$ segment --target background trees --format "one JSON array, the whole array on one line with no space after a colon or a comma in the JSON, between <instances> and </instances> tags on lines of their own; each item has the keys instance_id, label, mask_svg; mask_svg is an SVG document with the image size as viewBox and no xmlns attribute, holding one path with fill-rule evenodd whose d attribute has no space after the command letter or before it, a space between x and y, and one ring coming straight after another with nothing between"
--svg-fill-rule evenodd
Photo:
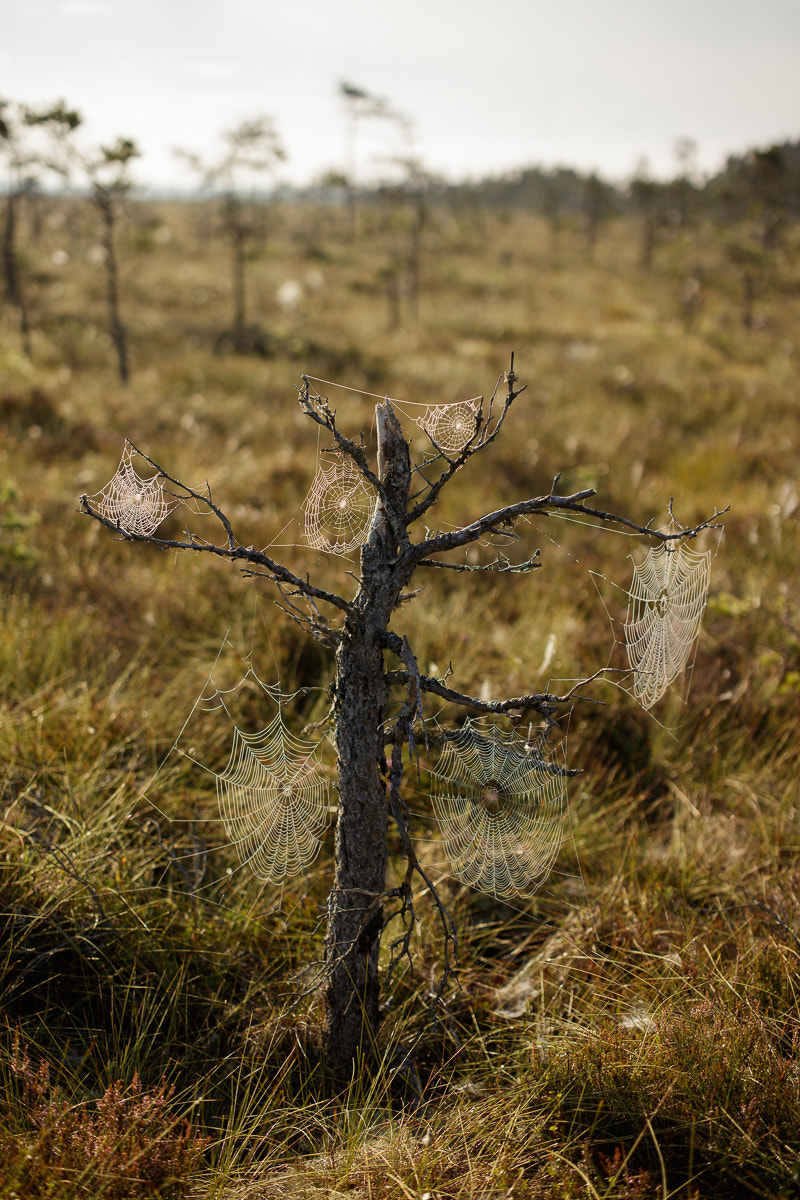
<instances>
[{"instance_id":1,"label":"background trees","mask_svg":"<svg viewBox=\"0 0 800 1200\"><path fill-rule=\"evenodd\" d=\"M729 234L761 248L758 217L701 187L693 226L663 229L652 273L638 268L639 224L625 199L589 263L576 173L554 264L532 174L429 195L424 297L414 329L386 330L376 268L387 248L384 225L370 214L355 245L342 237L340 214L311 196L276 200L283 236L248 271L261 296L294 278L304 295L273 358L216 355L215 336L230 320L228 244L194 237L196 206L136 195L117 233L131 283L123 298L135 371L124 390L108 369L104 278L93 264L98 222L84 196L41 195L39 240L20 225L35 336L33 365L20 354L17 310L0 311L0 854L0 912L7 954L0 995L8 1027L0 1038L0 1191L76 1190L99 1196L130 1147L122 1188L189 1125L204 1147L201 1167L185 1164L175 1190L380 1192L391 1171L410 1194L487 1195L614 1190L621 1162L638 1192L686 1187L725 1200L756 1178L764 1191L790 1192L797 1166L800 1093L792 1048L796 1022L798 692L797 231L790 198L784 241L767 254L750 330L741 328L740 269L727 260ZM397 963L377 1039L383 1076L328 1099L321 1086L314 996L287 1004L285 981L321 960L334 850L327 839L312 869L279 892L248 876L221 832L214 783L175 755L151 788L229 627L233 660L251 645L250 586L263 599L264 675L302 693L289 717L293 731L323 719L336 656L269 605L274 585L262 578L246 586L227 562L129 547L76 513L76 496L102 487L127 434L181 479L208 480L240 539L350 601L359 584L304 542L298 503L330 438L292 402L300 370L405 403L459 400L507 367L512 343L530 381L496 442L449 483L441 499L443 532L526 496L546 495L559 468L563 494L598 486L616 511L661 519L673 484L692 522L733 497L691 685L647 715L609 680L570 713L568 761L584 772L569 784L570 833L547 886L531 899L508 905L451 878L431 813L424 764L419 779L404 754L402 789L421 840L412 843L461 931L459 975L449 977L440 1023L427 1024L430 986L441 978L441 929L426 897L418 896L414 965ZM412 585L426 591L393 613L392 629L407 635L422 675L441 680L451 654L466 696L568 689L610 653L638 543L579 527L554 513L519 531L544 553L535 577L419 569ZM60 1159L40 1122L48 1103L30 1089L44 1062L69 1107L58 1131L126 1117L135 1073L165 1135L138 1121L116 1156ZM317 385L338 402L337 425L370 456L374 397ZM703 279L704 307L686 329L678 294L686 277ZM401 887L406 865L391 816L387 887ZM427 692L423 710L450 727L466 710ZM176 509L163 532L178 541L188 520L203 537L215 523ZM227 730L209 726L210 766L224 768ZM254 729L264 710L252 692L241 701ZM416 464L425 434L403 415ZM403 1050L414 1044L416 1082Z\"/></svg>"},{"instance_id":2,"label":"background trees","mask_svg":"<svg viewBox=\"0 0 800 1200\"><path fill-rule=\"evenodd\" d=\"M66 178L70 167L70 154L68 140L81 123L80 115L62 102L36 109L0 99L0 147L5 161L8 179L3 230L3 266L5 281L5 299L18 310L23 345L27 356L31 357L30 333L24 285L20 272L18 227L24 198L31 195L48 174Z\"/></svg>"}]
</instances>

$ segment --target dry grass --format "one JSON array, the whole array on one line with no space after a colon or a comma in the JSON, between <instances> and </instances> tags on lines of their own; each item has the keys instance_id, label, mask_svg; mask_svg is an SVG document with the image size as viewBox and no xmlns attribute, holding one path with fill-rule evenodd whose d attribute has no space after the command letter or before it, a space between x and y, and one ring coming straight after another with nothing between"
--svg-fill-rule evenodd
<instances>
[{"instance_id":1,"label":"dry grass","mask_svg":"<svg viewBox=\"0 0 800 1200\"><path fill-rule=\"evenodd\" d=\"M96 237L88 212L53 200L25 261L34 364L22 358L12 311L0 314L0 563L0 721L3 1073L1 1191L10 1196L126 1195L424 1197L709 1197L794 1195L798 1177L797 991L800 905L796 714L800 683L797 499L798 232L759 279L754 328L742 328L738 276L713 225L677 233L660 247L652 275L638 270L635 232L623 221L605 231L591 264L577 235L563 234L556 259L545 227L533 217L433 211L425 231L420 316L393 329L381 274L397 251L398 221L375 209L355 246L337 209L275 209L264 253L251 264L250 305L268 356L225 353L230 294L224 251L201 208L142 204L132 209L122 245L122 308L131 331L132 386L119 388L104 327L102 276L86 257ZM301 544L299 505L317 464L317 438L292 399L301 372L408 402L447 402L491 389L512 348L528 386L504 441L449 495L441 524L546 488L559 469L566 487L598 485L604 506L661 521L670 495L687 523L731 502L691 684L647 715L609 682L570 715L568 758L585 772L571 787L571 834L542 893L512 907L444 881L461 936L461 971L439 1024L427 1023L426 993L441 960L437 923L424 906L413 971L397 974L382 1030L384 1074L332 1097L319 1074L313 997L293 1004L290 979L319 954L331 849L280 897L244 876L218 834L214 793L172 754L143 799L203 685L228 625L238 648L250 645L251 596L228 566L119 544L77 514L76 495L98 490L113 472L126 434L181 478L209 481L244 543L281 544L293 568L341 585L341 568ZM522 579L425 578L425 595L397 616L423 665L452 663L458 687L511 694L613 663L632 544L561 520L523 529L522 551L542 546L542 569ZM305 642L261 589L257 651L264 674L291 688L328 684L331 656ZM445 875L423 777L407 783L428 862ZM344 429L370 437L372 400L329 388ZM688 275L703 280L703 305L687 324L679 294ZM289 278L304 288L298 308L280 308L276 289ZM414 1105L404 1048L413 1045L422 1099ZM143 1119L122 1131L120 1116L138 1105ZM93 1142L77 1172L68 1157ZM300 716L321 716L319 697Z\"/></svg>"}]
</instances>

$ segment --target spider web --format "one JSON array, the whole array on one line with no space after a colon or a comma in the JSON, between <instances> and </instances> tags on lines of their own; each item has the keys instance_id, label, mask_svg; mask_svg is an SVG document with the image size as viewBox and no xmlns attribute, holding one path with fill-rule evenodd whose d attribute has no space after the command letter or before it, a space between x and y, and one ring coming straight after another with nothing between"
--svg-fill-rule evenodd
<instances>
[{"instance_id":1,"label":"spider web","mask_svg":"<svg viewBox=\"0 0 800 1200\"><path fill-rule=\"evenodd\" d=\"M454 873L466 883L501 898L532 893L545 879L563 840L565 787L564 769L546 758L542 738L527 743L514 734L505 732L485 718L468 718L457 731L444 731L444 747L435 770L431 798L447 854Z\"/></svg>"},{"instance_id":2,"label":"spider web","mask_svg":"<svg viewBox=\"0 0 800 1200\"><path fill-rule=\"evenodd\" d=\"M251 668L242 683L250 676L277 706L277 713L265 728L255 733L247 733L235 724L228 763L221 772L213 772L220 812L227 837L235 847L241 864L249 866L257 877L268 882L280 882L303 871L316 857L328 819L329 785L317 762L318 743L293 736L284 722L282 706L293 697L262 683ZM222 708L231 716L220 691L205 699L209 703L219 700Z\"/></svg>"},{"instance_id":3,"label":"spider web","mask_svg":"<svg viewBox=\"0 0 800 1200\"><path fill-rule=\"evenodd\" d=\"M664 543L651 549L641 564L634 563L632 582L628 595L628 608L624 629L628 660L634 674L633 692L644 709L651 708L686 667L700 632L710 582L711 552L694 552L684 542L672 547Z\"/></svg>"},{"instance_id":4,"label":"spider web","mask_svg":"<svg viewBox=\"0 0 800 1200\"><path fill-rule=\"evenodd\" d=\"M447 453L459 453L476 432L476 417L480 407L480 399L473 399L440 406L429 406L423 415L414 418L415 422L420 426L436 446Z\"/></svg>"},{"instance_id":5,"label":"spider web","mask_svg":"<svg viewBox=\"0 0 800 1200\"><path fill-rule=\"evenodd\" d=\"M344 556L366 541L371 523L374 506L374 497L357 466L348 458L344 458L328 469L320 466L303 505L305 517L305 535L311 546L319 550Z\"/></svg>"},{"instance_id":6,"label":"spider web","mask_svg":"<svg viewBox=\"0 0 800 1200\"><path fill-rule=\"evenodd\" d=\"M390 402L418 425L441 449L449 453L459 453L476 431L475 420L481 406L482 398L478 397L439 406L417 404L417 403L366 391L336 382L307 375L302 377L363 396ZM421 416L413 416L405 411L409 406L416 408L424 407L425 411Z\"/></svg>"},{"instance_id":7,"label":"spider web","mask_svg":"<svg viewBox=\"0 0 800 1200\"><path fill-rule=\"evenodd\" d=\"M152 535L158 527L180 502L177 498L165 496L163 485L158 474L147 479L140 476L133 467L133 456L137 453L130 442L126 439L121 459L115 475L93 499L100 514L128 534L147 537Z\"/></svg>"}]
</instances>

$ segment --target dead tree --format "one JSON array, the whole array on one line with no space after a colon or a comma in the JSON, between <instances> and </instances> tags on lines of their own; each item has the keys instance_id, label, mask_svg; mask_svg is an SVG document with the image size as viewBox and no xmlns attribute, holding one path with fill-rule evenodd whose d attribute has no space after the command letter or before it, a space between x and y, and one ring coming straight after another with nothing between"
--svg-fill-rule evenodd
<instances>
[{"instance_id":1,"label":"dead tree","mask_svg":"<svg viewBox=\"0 0 800 1200\"><path fill-rule=\"evenodd\" d=\"M629 195L635 211L639 214L641 224L640 233L639 265L646 271L653 271L654 257L659 234L663 229L666 221L664 205L665 188L650 177L647 163L643 160L638 166L636 172L629 185Z\"/></svg>"},{"instance_id":2,"label":"dead tree","mask_svg":"<svg viewBox=\"0 0 800 1200\"><path fill-rule=\"evenodd\" d=\"M435 504L457 473L496 441L520 392L512 358L502 399L496 395L476 408L469 438L458 452L446 450L432 438L433 454L422 466L412 470L409 442L389 401L377 404L378 464L372 465L362 444L345 437L327 400L314 392L306 378L299 394L301 410L331 439L331 449L351 462L375 495L375 508L354 588L348 596L320 588L264 552L238 543L227 516L208 495L186 486L147 458L172 495L194 500L216 516L224 536L216 543L191 532L177 540L135 535L103 516L85 495L81 499L81 510L127 540L145 541L165 549L204 552L238 563L247 575L269 579L279 590L282 607L309 635L335 651L332 715L335 731L339 799L335 841L335 874L329 898L323 990L325 1059L333 1072L348 1079L356 1059L373 1055L380 1018L379 949L387 927L396 922L389 969L409 952L415 921L415 880L428 889L439 916L444 946L440 996L455 962L456 928L411 840L403 787L404 749L424 734L424 698L429 695L479 714L536 715L547 723L589 680L564 694L538 693L488 700L462 693L444 680L420 672L412 644L398 619L398 609L417 571L441 570L528 573L537 567L538 554L514 563L503 555L482 566L452 559L453 554L512 529L525 518L557 512L638 533L664 543L695 538L719 513L694 528L665 533L589 505L594 488L561 495L555 479L549 492L501 507L455 529L440 533L428 527ZM406 858L406 873L399 887L387 888L387 845L390 818L397 827ZM399 689L399 710L390 697Z\"/></svg>"}]
</instances>

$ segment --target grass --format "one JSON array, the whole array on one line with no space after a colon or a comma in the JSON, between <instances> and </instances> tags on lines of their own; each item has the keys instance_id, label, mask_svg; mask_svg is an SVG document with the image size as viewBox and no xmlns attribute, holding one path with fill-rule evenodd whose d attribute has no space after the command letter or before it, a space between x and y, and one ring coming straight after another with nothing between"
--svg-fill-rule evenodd
<instances>
[{"instance_id":1,"label":"grass","mask_svg":"<svg viewBox=\"0 0 800 1200\"><path fill-rule=\"evenodd\" d=\"M393 328L381 273L396 252L397 221L368 209L356 245L336 208L275 208L265 252L250 265L251 320L270 336L270 356L234 356L215 346L230 320L226 258L201 208L142 204L132 208L121 247L123 314L130 328L133 377L128 390L115 383L89 211L53 200L24 252L34 363L22 357L13 311L0 313L0 605L0 911L2 918L0 1069L0 1191L11 1198L178 1195L226 1200L341 1195L358 1198L630 1197L693 1200L793 1196L800 1186L797 988L800 920L797 713L800 678L797 500L798 231L762 270L751 330L742 325L740 281L725 249L730 232L707 223L664 240L651 274L637 268L637 232L624 220L604 230L592 263L577 233L563 232L556 252L536 217L432 211L424 239L420 317ZM428 1020L429 981L442 965L436 916L421 903L413 970L398 970L386 1001L378 1074L336 1095L321 1076L311 965L320 958L332 851L329 838L313 870L278 893L244 874L218 831L215 791L170 750L210 672L224 634L287 690L327 687L333 663L274 607L261 587L254 635L252 590L227 566L120 544L77 513L77 495L98 490L114 471L125 434L181 478L209 481L244 544L278 544L294 569L341 588L341 567L302 545L299 508L318 458L317 438L292 399L301 372L411 403L444 403L491 389L512 348L528 389L483 467L456 481L438 518L443 525L547 488L559 469L565 487L599 486L603 506L661 522L669 496L687 524L730 502L693 675L648 716L609 681L570 714L567 756L584 773L571 784L569 833L549 881L534 898L507 905L448 880L423 775L406 779L421 851L441 881L460 933L460 969L438 1023ZM618 659L631 542L561 520L521 528L523 550L542 549L542 568L526 578L425 577L425 595L397 615L422 666L453 664L458 688L512 694L580 676ZM329 388L345 431L370 437L372 399ZM701 278L703 305L688 321L679 300L685 278ZM276 291L289 278L302 284L300 306L282 309ZM306 698L297 724L322 716L324 690ZM221 730L205 746L225 760Z\"/></svg>"}]
</instances>

